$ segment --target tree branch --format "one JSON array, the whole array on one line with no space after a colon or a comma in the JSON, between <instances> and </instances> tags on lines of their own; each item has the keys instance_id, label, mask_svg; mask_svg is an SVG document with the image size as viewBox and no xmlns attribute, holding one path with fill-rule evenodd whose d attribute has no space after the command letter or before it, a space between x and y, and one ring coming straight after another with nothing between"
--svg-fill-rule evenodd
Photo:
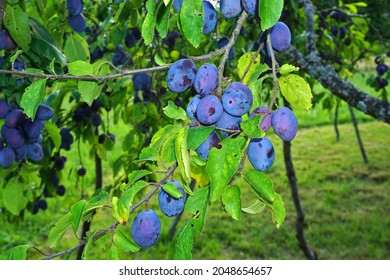
<instances>
[{"instance_id":1,"label":"tree branch","mask_svg":"<svg viewBox=\"0 0 390 280\"><path fill-rule=\"evenodd\" d=\"M390 124L390 103L384 100L375 97L357 88L350 83L342 79L331 65L325 63L319 58L315 43L314 32L314 17L315 7L310 0L302 0L301 2L305 8L305 14L307 18L306 25L307 31L306 40L307 55L303 54L291 45L284 53L290 62L294 63L294 64L310 74L314 78L318 80L325 88L329 89L332 93L345 101L352 106L365 113L379 120Z\"/></svg>"}]
</instances>

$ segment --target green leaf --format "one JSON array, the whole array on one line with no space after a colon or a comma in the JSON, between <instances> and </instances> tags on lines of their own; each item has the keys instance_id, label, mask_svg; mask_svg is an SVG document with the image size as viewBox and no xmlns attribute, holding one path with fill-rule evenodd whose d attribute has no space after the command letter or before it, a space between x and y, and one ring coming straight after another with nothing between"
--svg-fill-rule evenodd
<instances>
[{"instance_id":1,"label":"green leaf","mask_svg":"<svg viewBox=\"0 0 390 280\"><path fill-rule=\"evenodd\" d=\"M109 253L108 259L111 260L121 260L122 256L121 258L120 252L117 246L116 247L114 243L110 248Z\"/></svg>"},{"instance_id":2,"label":"green leaf","mask_svg":"<svg viewBox=\"0 0 390 280\"><path fill-rule=\"evenodd\" d=\"M196 49L199 45L202 37L203 13L203 7L202 0L183 0L182 7L181 7L179 16L180 24L184 36Z\"/></svg>"},{"instance_id":3,"label":"green leaf","mask_svg":"<svg viewBox=\"0 0 390 280\"><path fill-rule=\"evenodd\" d=\"M212 203L217 200L222 194L225 190L227 185L234 175L240 163L242 156L242 149L246 141L243 137L240 136L234 139L230 138L225 138L221 143L222 147L219 149L215 148L215 147L210 150L206 167L206 170L210 177L211 185L211 195L210 199Z\"/></svg>"},{"instance_id":4,"label":"green leaf","mask_svg":"<svg viewBox=\"0 0 390 280\"><path fill-rule=\"evenodd\" d=\"M228 187L222 195L222 200L224 207L226 211L232 218L236 220L240 220L241 216L241 192L239 187L234 185Z\"/></svg>"},{"instance_id":5,"label":"green leaf","mask_svg":"<svg viewBox=\"0 0 390 280\"><path fill-rule=\"evenodd\" d=\"M85 39L81 35L74 33L75 34L70 34L67 36L64 48L64 53L66 56L69 62L73 62L79 60L83 61L87 61L89 58L89 53L88 44Z\"/></svg>"},{"instance_id":6,"label":"green leaf","mask_svg":"<svg viewBox=\"0 0 390 280\"><path fill-rule=\"evenodd\" d=\"M281 75L286 75L291 73L292 72L299 71L299 67L294 66L289 64L284 64L280 67L279 71Z\"/></svg>"},{"instance_id":7,"label":"green leaf","mask_svg":"<svg viewBox=\"0 0 390 280\"><path fill-rule=\"evenodd\" d=\"M248 214L257 214L262 212L265 208L266 204L257 200L256 201L256 202L248 207L242 208L242 211Z\"/></svg>"},{"instance_id":8,"label":"green leaf","mask_svg":"<svg viewBox=\"0 0 390 280\"><path fill-rule=\"evenodd\" d=\"M158 159L158 153L155 148L151 147L146 147L142 149L140 154L139 156L139 160L142 161L157 161Z\"/></svg>"},{"instance_id":9,"label":"green leaf","mask_svg":"<svg viewBox=\"0 0 390 280\"><path fill-rule=\"evenodd\" d=\"M71 218L70 216L72 227L74 234L76 234L81 220L82 219L84 210L87 203L86 200L81 200L76 203L72 205L71 210Z\"/></svg>"},{"instance_id":10,"label":"green leaf","mask_svg":"<svg viewBox=\"0 0 390 280\"><path fill-rule=\"evenodd\" d=\"M21 106L24 110L25 114L32 119L34 119L37 110L39 105L42 103L44 94L45 94L46 86L47 79L38 79L26 88L21 101Z\"/></svg>"},{"instance_id":11,"label":"green leaf","mask_svg":"<svg viewBox=\"0 0 390 280\"><path fill-rule=\"evenodd\" d=\"M167 65L167 63L156 53L154 57L154 59L157 65L162 66Z\"/></svg>"},{"instance_id":12,"label":"green leaf","mask_svg":"<svg viewBox=\"0 0 390 280\"><path fill-rule=\"evenodd\" d=\"M174 1L168 0L164 0L163 3L164 1L165 6L169 6L167 5L169 4Z\"/></svg>"},{"instance_id":13,"label":"green leaf","mask_svg":"<svg viewBox=\"0 0 390 280\"><path fill-rule=\"evenodd\" d=\"M250 170L244 174L244 178L251 186L260 199L267 203L272 204L275 199L276 195L276 193L273 187L273 184L269 177L262 172L255 170Z\"/></svg>"},{"instance_id":14,"label":"green leaf","mask_svg":"<svg viewBox=\"0 0 390 280\"><path fill-rule=\"evenodd\" d=\"M198 189L197 189L192 196L188 196L185 206L185 207L184 211L192 213L195 217L196 214L196 219L193 220L194 225L197 232L200 233L202 232L204 226L207 209L209 204L210 192L210 187L203 187Z\"/></svg>"},{"instance_id":15,"label":"green leaf","mask_svg":"<svg viewBox=\"0 0 390 280\"><path fill-rule=\"evenodd\" d=\"M312 101L313 97L310 86L303 78L297 75L293 74L289 74L280 77L279 79L280 89L282 94L291 105L293 107L308 110L312 107Z\"/></svg>"},{"instance_id":16,"label":"green leaf","mask_svg":"<svg viewBox=\"0 0 390 280\"><path fill-rule=\"evenodd\" d=\"M261 74L269 69L269 67L265 64L260 64L260 55L258 55L249 68L247 73L243 81L244 84L248 84L256 80L260 74ZM256 52L249 52L244 54L239 58L237 67L240 80L243 76L249 64L252 60L255 53Z\"/></svg>"},{"instance_id":17,"label":"green leaf","mask_svg":"<svg viewBox=\"0 0 390 280\"><path fill-rule=\"evenodd\" d=\"M188 126L183 126L179 131L175 140L175 150L176 158L178 165L178 167L180 171L185 183L183 187L186 191L187 193L192 194L191 188L190 190L187 186L187 184L191 181L190 168L190 155L187 146L187 140Z\"/></svg>"},{"instance_id":18,"label":"green leaf","mask_svg":"<svg viewBox=\"0 0 390 280\"><path fill-rule=\"evenodd\" d=\"M140 247L131 240L124 234L119 230L116 230L113 240L115 245L121 249L127 252L136 252L140 250Z\"/></svg>"},{"instance_id":19,"label":"green leaf","mask_svg":"<svg viewBox=\"0 0 390 280\"><path fill-rule=\"evenodd\" d=\"M25 183L19 181L19 177L12 177L7 183L3 191L3 204L7 210L11 212L14 215L19 215L20 211L26 207L28 200L24 195L24 193Z\"/></svg>"},{"instance_id":20,"label":"green leaf","mask_svg":"<svg viewBox=\"0 0 390 280\"><path fill-rule=\"evenodd\" d=\"M131 187L130 186L134 183L145 176L146 176L152 173L151 171L142 169L144 170L137 170L132 172L128 175L128 179L127 186Z\"/></svg>"},{"instance_id":21,"label":"green leaf","mask_svg":"<svg viewBox=\"0 0 390 280\"><path fill-rule=\"evenodd\" d=\"M201 126L199 127L190 127L188 131L187 140L187 145L190 150L194 150L198 148L207 138L214 130L216 128L212 126Z\"/></svg>"},{"instance_id":22,"label":"green leaf","mask_svg":"<svg viewBox=\"0 0 390 280\"><path fill-rule=\"evenodd\" d=\"M146 3L146 8L148 12L143 22L142 27L142 36L144 39L145 44L148 45L153 41L155 25L156 4L154 0L148 0Z\"/></svg>"},{"instance_id":23,"label":"green leaf","mask_svg":"<svg viewBox=\"0 0 390 280\"><path fill-rule=\"evenodd\" d=\"M53 123L49 121L48 121L46 122L45 123L45 127L49 134L53 142L55 147L57 150L59 149L61 144L61 140L60 129Z\"/></svg>"},{"instance_id":24,"label":"green leaf","mask_svg":"<svg viewBox=\"0 0 390 280\"><path fill-rule=\"evenodd\" d=\"M166 183L162 185L162 189L167 193L173 197L178 199L179 198L183 196L183 195L177 187L177 186L171 183Z\"/></svg>"},{"instance_id":25,"label":"green leaf","mask_svg":"<svg viewBox=\"0 0 390 280\"><path fill-rule=\"evenodd\" d=\"M48 240L50 244L50 247L56 247L61 240L64 234L67 230L71 224L71 212L68 212L68 213L61 217L50 231L48 236Z\"/></svg>"},{"instance_id":26,"label":"green leaf","mask_svg":"<svg viewBox=\"0 0 390 280\"><path fill-rule=\"evenodd\" d=\"M157 11L156 16L156 29L159 33L161 38L165 38L168 32L169 22L169 17L172 4L173 3L168 3L168 5L164 3L164 5L161 3Z\"/></svg>"},{"instance_id":27,"label":"green leaf","mask_svg":"<svg viewBox=\"0 0 390 280\"><path fill-rule=\"evenodd\" d=\"M264 31L270 28L275 25L278 21L280 19L283 8L284 1L282 0L260 0L259 9L259 15L261 19L261 29Z\"/></svg>"},{"instance_id":28,"label":"green leaf","mask_svg":"<svg viewBox=\"0 0 390 280\"><path fill-rule=\"evenodd\" d=\"M192 253L193 241L195 234L194 224L194 220L192 219L177 233L172 241L167 253L167 259L178 260L192 260Z\"/></svg>"},{"instance_id":29,"label":"green leaf","mask_svg":"<svg viewBox=\"0 0 390 280\"><path fill-rule=\"evenodd\" d=\"M275 197L273 204L269 205L267 205L270 209L272 213L272 218L278 229L280 227L284 221L285 220L286 212L283 200L279 194L276 194Z\"/></svg>"},{"instance_id":30,"label":"green leaf","mask_svg":"<svg viewBox=\"0 0 390 280\"><path fill-rule=\"evenodd\" d=\"M108 201L110 196L108 192L104 191L100 191L99 193L95 195L89 200L87 206L85 207L89 209L88 210L98 205L100 205L104 202L106 202Z\"/></svg>"},{"instance_id":31,"label":"green leaf","mask_svg":"<svg viewBox=\"0 0 390 280\"><path fill-rule=\"evenodd\" d=\"M33 37L32 39L30 48L36 53L44 57L49 61L53 60L53 59L57 62L63 65L67 63L67 59L63 53L55 46L49 42L42 39L37 38Z\"/></svg>"},{"instance_id":32,"label":"green leaf","mask_svg":"<svg viewBox=\"0 0 390 280\"><path fill-rule=\"evenodd\" d=\"M85 61L79 60L78 60L68 64L68 69L70 74L77 76L85 76L92 75L93 73L93 68L91 64Z\"/></svg>"},{"instance_id":33,"label":"green leaf","mask_svg":"<svg viewBox=\"0 0 390 280\"><path fill-rule=\"evenodd\" d=\"M9 59L10 62L13 63L14 63L14 62L23 52L23 50L17 50Z\"/></svg>"},{"instance_id":34,"label":"green leaf","mask_svg":"<svg viewBox=\"0 0 390 280\"><path fill-rule=\"evenodd\" d=\"M264 136L265 135L264 131L259 128L259 122L261 118L261 114L257 114L259 115L255 115L252 119L249 119L244 121L240 124L241 126L242 131L247 135L252 138L260 138Z\"/></svg>"},{"instance_id":35,"label":"green leaf","mask_svg":"<svg viewBox=\"0 0 390 280\"><path fill-rule=\"evenodd\" d=\"M30 47L31 39L30 31L29 20L28 16L19 5L15 5L11 6L12 5L7 4L5 8L5 16L3 20L4 25L10 34L15 43L25 51L27 52Z\"/></svg>"},{"instance_id":36,"label":"green leaf","mask_svg":"<svg viewBox=\"0 0 390 280\"><path fill-rule=\"evenodd\" d=\"M91 232L91 230L86 233L87 241L85 245L84 246L81 258L81 260L87 260L89 259L89 255L90 249L94 243L94 239L93 237L94 233L93 229Z\"/></svg>"},{"instance_id":37,"label":"green leaf","mask_svg":"<svg viewBox=\"0 0 390 280\"><path fill-rule=\"evenodd\" d=\"M168 105L162 109L165 115L172 119L185 120L189 119L188 118L186 113L184 109L176 105L171 101L168 101Z\"/></svg>"},{"instance_id":38,"label":"green leaf","mask_svg":"<svg viewBox=\"0 0 390 280\"><path fill-rule=\"evenodd\" d=\"M27 251L30 247L31 249L31 245L18 245L8 250L1 254L0 255L0 260L26 260L27 256Z\"/></svg>"},{"instance_id":39,"label":"green leaf","mask_svg":"<svg viewBox=\"0 0 390 280\"><path fill-rule=\"evenodd\" d=\"M123 192L119 199L115 195L112 199L113 215L121 224L126 224L128 220L130 212L130 208L132 205L133 200L136 194L141 190L149 185L147 182L140 180L135 183L132 187Z\"/></svg>"},{"instance_id":40,"label":"green leaf","mask_svg":"<svg viewBox=\"0 0 390 280\"><path fill-rule=\"evenodd\" d=\"M99 97L100 94L103 87L103 85L101 85L94 81L85 81L79 80L78 83L78 89L81 95L81 99L85 102L91 105L94 100Z\"/></svg>"}]
</instances>

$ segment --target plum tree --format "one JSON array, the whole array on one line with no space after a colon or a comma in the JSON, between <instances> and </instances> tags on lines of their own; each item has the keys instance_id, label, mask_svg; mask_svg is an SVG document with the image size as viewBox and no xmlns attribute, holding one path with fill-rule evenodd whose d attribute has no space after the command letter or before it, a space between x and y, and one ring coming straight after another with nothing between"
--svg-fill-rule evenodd
<instances>
[{"instance_id":1,"label":"plum tree","mask_svg":"<svg viewBox=\"0 0 390 280\"><path fill-rule=\"evenodd\" d=\"M158 216L155 211L149 209L140 212L136 215L132 223L131 233L135 243L144 248L149 247L155 244L159 238L161 231L161 225L160 220Z\"/></svg>"},{"instance_id":2,"label":"plum tree","mask_svg":"<svg viewBox=\"0 0 390 280\"><path fill-rule=\"evenodd\" d=\"M177 216L179 214L183 211L186 199L186 195L184 190L182 186L178 181L174 180L168 180L165 184L169 183L170 184L174 184L180 192L183 195L179 198L176 198L171 195L164 190L162 186L159 191L158 196L158 202L161 210L164 214L165 215L169 217Z\"/></svg>"}]
</instances>

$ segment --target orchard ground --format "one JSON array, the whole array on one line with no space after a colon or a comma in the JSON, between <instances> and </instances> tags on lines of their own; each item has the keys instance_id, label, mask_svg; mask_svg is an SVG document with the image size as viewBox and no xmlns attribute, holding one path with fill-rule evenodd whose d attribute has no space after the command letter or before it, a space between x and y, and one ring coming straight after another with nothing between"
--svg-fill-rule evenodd
<instances>
[{"instance_id":1,"label":"orchard ground","mask_svg":"<svg viewBox=\"0 0 390 280\"><path fill-rule=\"evenodd\" d=\"M307 228L305 233L309 244L316 252L320 259L390 259L390 253L387 249L390 245L389 189L390 183L390 126L372 119L356 111L361 135L370 163L365 164L360 153L347 105L341 102L339 121L340 139L337 143L332 123L334 115L318 106L307 112L296 110L300 128L296 137L292 143L293 158L297 176L302 205L305 211ZM282 197L286 206L287 218L279 230L275 227L267 210L257 215L242 214L241 221L233 221L217 202L209 208L203 235L195 240L193 252L193 259L305 259L296 239L295 222L296 216L286 175L283 158L282 141L271 132L269 137L274 144L276 156L274 166L265 173L273 180L275 189ZM0 251L21 244L32 244L44 252L55 252L65 250L75 245L75 240L70 230L64 237L64 241L57 248L49 248L47 244L47 236L54 222L69 210L63 205L70 205L80 199L78 191L82 187L93 192L94 176L92 168L88 169L86 176L80 179L77 187L68 187L64 198L48 199L49 211L41 211L36 215L27 214L19 223L11 223L1 219L2 229L0 233ZM160 215L162 226L162 234L156 245L136 253L122 253L122 258L135 259L164 259L169 245L168 229L173 219L164 216L158 208L156 195L148 206ZM91 246L88 255L92 259L107 259L108 251L103 246L112 242L112 235L108 234L96 242L96 246ZM111 128L117 139L115 148L107 157L113 162L121 152L123 138L127 130L124 126L120 125ZM111 209L98 210L102 212L95 216L92 229L98 230L113 223L114 219L111 215ZM66 154L69 161L65 168L78 167L77 150ZM247 207L254 202L249 187L242 187L242 195ZM81 149L85 166L91 168L94 164L88 150ZM44 257L33 249L29 249L28 259L39 259ZM109 168L105 166L104 183L112 180L112 174ZM118 228L130 237L130 225ZM366 89L364 84L359 84L362 79L357 76L354 80L361 88ZM189 217L184 214L177 228L187 221ZM75 172L63 172L74 177ZM74 253L68 258L75 259ZM137 211L145 210L142 206ZM70 182L75 182L73 177Z\"/></svg>"}]
</instances>

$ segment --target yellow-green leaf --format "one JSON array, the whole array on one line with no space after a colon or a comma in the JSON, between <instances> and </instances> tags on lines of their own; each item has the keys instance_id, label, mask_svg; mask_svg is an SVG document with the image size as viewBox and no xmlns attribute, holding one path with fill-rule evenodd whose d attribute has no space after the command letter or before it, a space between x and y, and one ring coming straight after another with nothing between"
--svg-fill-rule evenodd
<instances>
[{"instance_id":1,"label":"yellow-green leaf","mask_svg":"<svg viewBox=\"0 0 390 280\"><path fill-rule=\"evenodd\" d=\"M180 171L185 182L184 186L183 186L187 193L192 194L192 193L191 189L186 185L190 182L191 178L190 173L190 156L189 151L187 147L187 140L188 126L183 126L179 131L176 137L175 142L175 150L178 167Z\"/></svg>"},{"instance_id":2,"label":"yellow-green leaf","mask_svg":"<svg viewBox=\"0 0 390 280\"><path fill-rule=\"evenodd\" d=\"M282 94L291 105L293 107L308 110L312 107L312 102L313 96L309 84L301 77L297 75L293 74L287 74L289 75L284 75L279 78L280 89Z\"/></svg>"}]
</instances>

